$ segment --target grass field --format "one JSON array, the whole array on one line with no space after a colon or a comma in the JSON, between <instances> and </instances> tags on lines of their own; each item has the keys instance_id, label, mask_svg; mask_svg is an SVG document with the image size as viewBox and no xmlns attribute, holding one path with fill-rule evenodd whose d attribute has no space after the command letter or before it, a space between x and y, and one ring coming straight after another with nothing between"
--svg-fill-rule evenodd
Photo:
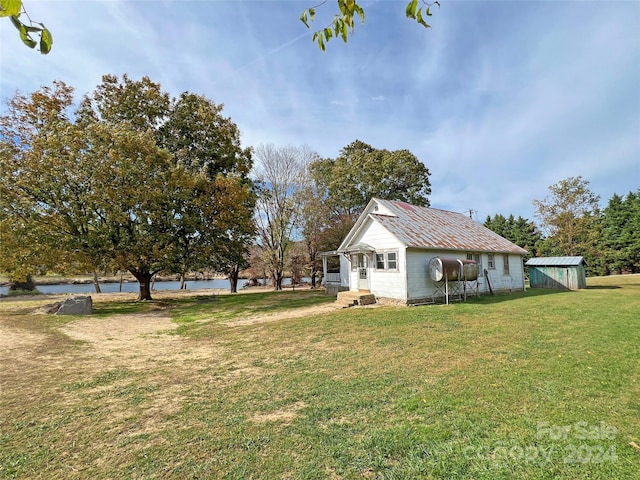
<instances>
[{"instance_id":1,"label":"grass field","mask_svg":"<svg viewBox=\"0 0 640 480\"><path fill-rule=\"evenodd\" d=\"M331 310L326 296L311 291L168 299L150 303L96 301L92 317L61 317L32 313L46 298L0 301L0 478L109 478L337 479L341 478L606 479L639 479L640 441L640 275L631 276L588 279L589 288L576 293L534 290L510 295L490 296L450 306L386 307Z\"/></svg>"}]
</instances>

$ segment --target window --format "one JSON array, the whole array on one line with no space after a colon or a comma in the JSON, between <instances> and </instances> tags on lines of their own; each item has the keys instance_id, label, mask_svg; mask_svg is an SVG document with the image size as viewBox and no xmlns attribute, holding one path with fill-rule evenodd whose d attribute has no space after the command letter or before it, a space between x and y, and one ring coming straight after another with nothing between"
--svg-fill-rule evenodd
<instances>
[{"instance_id":1,"label":"window","mask_svg":"<svg viewBox=\"0 0 640 480\"><path fill-rule=\"evenodd\" d=\"M504 256L503 254L503 273L506 275L510 274L509 273L509 256L505 254Z\"/></svg>"},{"instance_id":2,"label":"window","mask_svg":"<svg viewBox=\"0 0 640 480\"><path fill-rule=\"evenodd\" d=\"M495 261L494 254L490 254L492 253L488 254L488 268L491 269L495 269Z\"/></svg>"},{"instance_id":3,"label":"window","mask_svg":"<svg viewBox=\"0 0 640 480\"><path fill-rule=\"evenodd\" d=\"M482 258L480 254L467 253L467 260L474 260L477 264L478 273L478 277L483 277Z\"/></svg>"},{"instance_id":4,"label":"window","mask_svg":"<svg viewBox=\"0 0 640 480\"><path fill-rule=\"evenodd\" d=\"M387 252L387 269L392 270L397 270L397 253L395 252Z\"/></svg>"},{"instance_id":5,"label":"window","mask_svg":"<svg viewBox=\"0 0 640 480\"><path fill-rule=\"evenodd\" d=\"M358 269L358 256L356 255L351 255L351 270L352 272L356 272Z\"/></svg>"},{"instance_id":6,"label":"window","mask_svg":"<svg viewBox=\"0 0 640 480\"><path fill-rule=\"evenodd\" d=\"M398 251L384 251L382 252L375 252L375 266L376 270L398 270Z\"/></svg>"}]
</instances>

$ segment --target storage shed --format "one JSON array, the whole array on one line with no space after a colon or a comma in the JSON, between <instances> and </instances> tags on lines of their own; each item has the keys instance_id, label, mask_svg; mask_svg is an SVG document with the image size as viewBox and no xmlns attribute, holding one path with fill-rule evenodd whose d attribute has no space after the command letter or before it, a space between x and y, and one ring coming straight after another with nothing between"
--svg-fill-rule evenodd
<instances>
[{"instance_id":1,"label":"storage shed","mask_svg":"<svg viewBox=\"0 0 640 480\"><path fill-rule=\"evenodd\" d=\"M536 288L562 289L574 290L586 288L586 262L582 256L566 256L562 257L544 257L532 258L527 261L525 265L529 267L530 288Z\"/></svg>"}]
</instances>

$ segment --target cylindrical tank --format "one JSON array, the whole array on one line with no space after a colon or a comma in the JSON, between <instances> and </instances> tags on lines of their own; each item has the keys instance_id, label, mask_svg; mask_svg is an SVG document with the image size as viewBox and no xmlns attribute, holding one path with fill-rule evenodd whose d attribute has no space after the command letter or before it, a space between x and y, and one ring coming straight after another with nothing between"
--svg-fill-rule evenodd
<instances>
[{"instance_id":1,"label":"cylindrical tank","mask_svg":"<svg viewBox=\"0 0 640 480\"><path fill-rule=\"evenodd\" d=\"M461 264L455 259L444 259L437 257L430 259L429 268L430 276L432 280L438 282L444 280L446 275L446 279L450 281L455 281L459 279Z\"/></svg>"},{"instance_id":2,"label":"cylindrical tank","mask_svg":"<svg viewBox=\"0 0 640 480\"><path fill-rule=\"evenodd\" d=\"M450 259L435 257L430 260L429 265L430 278L434 281L439 282L445 279L452 281L464 280L471 281L475 281L478 276L478 267L476 262L472 260Z\"/></svg>"},{"instance_id":3,"label":"cylindrical tank","mask_svg":"<svg viewBox=\"0 0 640 480\"><path fill-rule=\"evenodd\" d=\"M478 263L474 260L458 259L462 266L463 272L463 280L469 281L473 281L477 280L478 276Z\"/></svg>"}]
</instances>

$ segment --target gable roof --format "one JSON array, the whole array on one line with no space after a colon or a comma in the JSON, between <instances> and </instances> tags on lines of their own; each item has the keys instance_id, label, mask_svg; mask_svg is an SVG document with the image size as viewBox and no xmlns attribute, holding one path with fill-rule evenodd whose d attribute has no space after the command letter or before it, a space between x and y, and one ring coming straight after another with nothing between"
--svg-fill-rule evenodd
<instances>
[{"instance_id":1,"label":"gable roof","mask_svg":"<svg viewBox=\"0 0 640 480\"><path fill-rule=\"evenodd\" d=\"M525 265L530 266L575 266L585 264L586 266L586 262L582 256L563 256L561 257L538 257L532 258L527 261Z\"/></svg>"},{"instance_id":2,"label":"gable roof","mask_svg":"<svg viewBox=\"0 0 640 480\"><path fill-rule=\"evenodd\" d=\"M374 198L368 204L363 213L345 239L339 249L343 251L349 246L350 242L365 223L365 219L369 218L379 223L407 247L456 251L510 253L525 255L527 251L504 238L463 214L454 212L425 207L414 206L400 201L393 201Z\"/></svg>"}]
</instances>

